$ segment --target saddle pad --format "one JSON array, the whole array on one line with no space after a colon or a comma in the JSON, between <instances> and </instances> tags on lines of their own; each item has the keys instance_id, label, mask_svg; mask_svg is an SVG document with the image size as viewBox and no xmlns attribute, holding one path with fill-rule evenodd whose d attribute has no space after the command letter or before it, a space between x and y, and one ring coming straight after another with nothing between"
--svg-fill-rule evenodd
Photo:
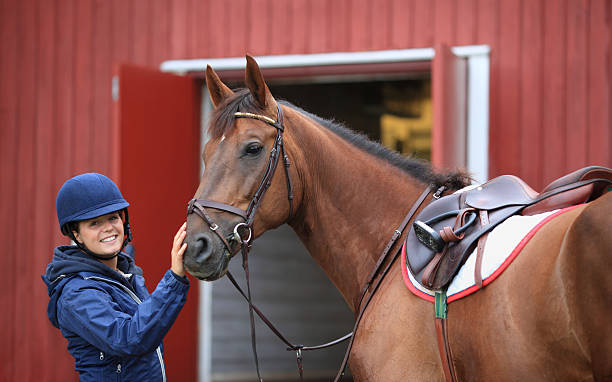
<instances>
[{"instance_id":1,"label":"saddle pad","mask_svg":"<svg viewBox=\"0 0 612 382\"><path fill-rule=\"evenodd\" d=\"M527 243L543 225L557 216L579 206L578 205L530 216L515 215L500 224L490 232L485 245L482 263L482 272L483 286L488 285L504 271L516 257ZM457 300L475 292L479 289L475 282L474 275L476 256L476 250L474 250L451 282L447 291L447 303ZM435 293L421 285L412 275L407 268L404 242L401 255L401 267L404 281L409 290L419 297L433 303Z\"/></svg>"}]
</instances>

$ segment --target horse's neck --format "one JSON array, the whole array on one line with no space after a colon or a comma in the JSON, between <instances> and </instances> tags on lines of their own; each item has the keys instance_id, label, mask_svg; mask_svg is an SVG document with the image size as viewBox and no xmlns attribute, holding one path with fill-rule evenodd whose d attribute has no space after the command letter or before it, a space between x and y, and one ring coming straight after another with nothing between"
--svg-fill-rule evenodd
<instances>
[{"instance_id":1,"label":"horse's neck","mask_svg":"<svg viewBox=\"0 0 612 382\"><path fill-rule=\"evenodd\" d=\"M303 192L300 218L291 222L292 226L313 257L340 291L349 305L353 309L361 289L387 242L425 186L394 166L357 148L331 132L319 130L317 134L325 134L324 140L321 136L300 137L300 146L308 160L300 171L303 175Z\"/></svg>"}]
</instances>

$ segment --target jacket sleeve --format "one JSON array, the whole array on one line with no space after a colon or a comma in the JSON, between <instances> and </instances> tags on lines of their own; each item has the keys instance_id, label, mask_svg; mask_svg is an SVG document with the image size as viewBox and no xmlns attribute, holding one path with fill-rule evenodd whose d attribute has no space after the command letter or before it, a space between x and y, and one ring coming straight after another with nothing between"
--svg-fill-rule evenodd
<instances>
[{"instance_id":1,"label":"jacket sleeve","mask_svg":"<svg viewBox=\"0 0 612 382\"><path fill-rule=\"evenodd\" d=\"M152 294L139 304L133 315L125 313L106 290L102 287L101 282L95 283L80 279L66 286L58 303L58 319L60 326L75 333L97 348L109 354L119 356L136 356L148 353L157 348L175 320L185 302L189 285L178 280L168 270Z\"/></svg>"}]
</instances>

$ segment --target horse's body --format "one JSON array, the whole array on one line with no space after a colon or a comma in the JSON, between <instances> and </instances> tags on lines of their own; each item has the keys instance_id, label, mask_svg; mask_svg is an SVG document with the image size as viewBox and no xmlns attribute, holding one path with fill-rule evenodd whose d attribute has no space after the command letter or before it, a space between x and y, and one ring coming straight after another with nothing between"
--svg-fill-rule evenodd
<instances>
[{"instance_id":1,"label":"horse's body","mask_svg":"<svg viewBox=\"0 0 612 382\"><path fill-rule=\"evenodd\" d=\"M612 192L589 204L576 208L556 218L542 228L508 269L493 283L470 297L451 303L448 309L449 340L454 366L461 381L570 380L602 380L612 377L612 333L609 324L612 294L612 233L609 222L612 211ZM357 137L358 143L349 142L337 128L284 104L285 149L291 161L290 174L295 195L291 212L287 200L287 186L281 164L277 168L269 189L255 217L253 228L255 237L286 222L293 228L314 259L328 275L353 310L357 307L362 287L389 238L417 198L433 180L458 187L459 177L445 179L432 173L421 163L406 161L403 170L389 154L373 154L363 148L374 144ZM355 381L439 381L444 379L434 325L433 305L415 296L405 287L398 262L385 277L367 308L356 333L349 363ZM276 130L260 121L227 117L234 111L253 112L276 119L276 104L265 84L256 64L249 59L246 80L250 92L234 93L223 85L211 69L207 70L207 82L217 113L211 125L211 139L204 151L206 170L195 196L246 209L265 169ZM189 214L185 264L190 273L202 279L213 280L224 275L230 258L224 245L201 219ZM228 235L242 219L222 211L208 209L223 235ZM229 241L233 251L239 243Z\"/></svg>"},{"instance_id":2,"label":"horse's body","mask_svg":"<svg viewBox=\"0 0 612 382\"><path fill-rule=\"evenodd\" d=\"M612 282L609 277L611 248L608 236L612 194L608 194L586 207L580 207L557 217L539 231L513 263L497 280L472 296L451 303L448 309L449 339L455 368L462 381L583 381L610 378L612 348L609 321ZM399 270L389 276L382 287L385 292L375 297L362 321L353 351L351 369L365 380L443 380L435 338L432 305L406 292ZM394 344L387 341L394 337Z\"/></svg>"}]
</instances>

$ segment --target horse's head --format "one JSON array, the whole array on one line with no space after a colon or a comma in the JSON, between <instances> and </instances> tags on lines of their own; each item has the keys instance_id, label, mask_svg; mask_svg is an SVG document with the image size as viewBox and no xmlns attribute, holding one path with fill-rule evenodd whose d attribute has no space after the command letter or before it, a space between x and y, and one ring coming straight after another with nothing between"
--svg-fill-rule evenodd
<instances>
[{"instance_id":1,"label":"horse's head","mask_svg":"<svg viewBox=\"0 0 612 382\"><path fill-rule=\"evenodd\" d=\"M226 272L230 258L244 245L267 230L278 226L284 222L291 213L288 182L289 170L285 170L287 163L284 155L282 110L272 96L254 59L248 56L245 78L247 89L233 91L224 84L209 66L206 71L206 81L215 111L209 127L210 140L206 145L202 154L205 165L205 170L194 198L190 203L187 221L188 225L186 241L188 245L184 258L185 267L193 276L210 281L222 277Z\"/></svg>"}]
</instances>

